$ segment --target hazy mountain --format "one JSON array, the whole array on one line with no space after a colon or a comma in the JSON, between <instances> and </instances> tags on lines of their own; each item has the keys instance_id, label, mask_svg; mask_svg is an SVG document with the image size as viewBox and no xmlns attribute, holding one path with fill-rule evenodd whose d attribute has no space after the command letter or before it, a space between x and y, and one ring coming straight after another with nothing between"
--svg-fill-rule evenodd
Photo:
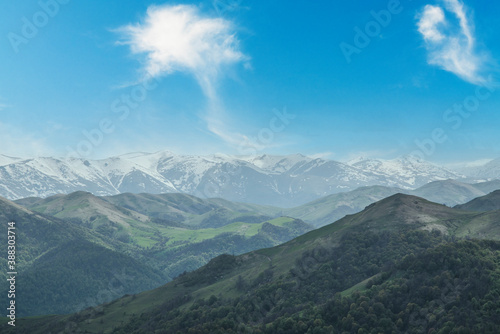
<instances>
[{"instance_id":1,"label":"hazy mountain","mask_svg":"<svg viewBox=\"0 0 500 334\"><path fill-rule=\"evenodd\" d=\"M493 211L500 210L500 190L497 190L487 195L480 197L474 199L467 203L461 205L457 205L455 208L468 211L475 211L480 212Z\"/></svg>"},{"instance_id":2,"label":"hazy mountain","mask_svg":"<svg viewBox=\"0 0 500 334\"><path fill-rule=\"evenodd\" d=\"M371 172L377 175L386 176L391 176L387 184L381 184L405 189L414 188L424 185L432 181L451 179L458 179L464 177L460 174L452 171L445 168L434 165L415 157L407 156L391 160L369 159L359 159L349 162L350 165L364 171Z\"/></svg>"},{"instance_id":3,"label":"hazy mountain","mask_svg":"<svg viewBox=\"0 0 500 334\"><path fill-rule=\"evenodd\" d=\"M114 333L169 332L239 332L288 333L304 333L309 331L338 332L358 332L375 328L378 332L424 332L463 328L479 333L486 326L494 331L500 327L496 313L495 298L490 292L499 287L500 261L498 257L499 242L467 241L456 242L455 238L468 235L461 232L493 224L481 214L454 209L413 196L397 194L371 205L361 212L306 234L279 246L255 251L240 256L222 255L196 271L183 275L163 287L134 296L127 296L113 303L86 310L74 315L21 320L16 332L42 333L70 328L75 331L95 333L113 329ZM488 238L500 240L500 231L495 230Z\"/></svg>"},{"instance_id":4,"label":"hazy mountain","mask_svg":"<svg viewBox=\"0 0 500 334\"><path fill-rule=\"evenodd\" d=\"M500 180L493 180L491 181L487 181L478 183L474 183L472 184L473 186L486 194L488 194L493 191L500 189Z\"/></svg>"},{"instance_id":5,"label":"hazy mountain","mask_svg":"<svg viewBox=\"0 0 500 334\"><path fill-rule=\"evenodd\" d=\"M465 203L477 197L483 196L487 193L480 189L474 184L465 183L454 180L446 180L444 181L435 181L427 184L417 189L410 192L413 195L421 197L431 201L447 205L448 206L453 206Z\"/></svg>"},{"instance_id":6,"label":"hazy mountain","mask_svg":"<svg viewBox=\"0 0 500 334\"><path fill-rule=\"evenodd\" d=\"M299 218L311 224L316 227L320 227L332 223L349 214L353 214L361 211L367 206L382 199L403 191L402 189L377 186L372 186L368 187L362 187L352 191L329 195L297 207L283 211L289 216Z\"/></svg>"},{"instance_id":7,"label":"hazy mountain","mask_svg":"<svg viewBox=\"0 0 500 334\"><path fill-rule=\"evenodd\" d=\"M433 202L444 204L448 206L454 206L458 204L463 204L477 197L483 196L487 193L482 190L493 189L500 189L500 184L495 181L477 184L470 184L461 182L454 180L446 180L442 181L434 181L414 190L378 186L362 187L352 191L329 195L319 199L291 209L285 209L283 212L289 216L300 218L316 227L320 227L333 222L349 214L353 214L362 210L367 206L382 199L398 193L403 193L421 197Z\"/></svg>"},{"instance_id":8,"label":"hazy mountain","mask_svg":"<svg viewBox=\"0 0 500 334\"><path fill-rule=\"evenodd\" d=\"M391 160L366 160L360 159L346 163L322 159L313 159L302 155L276 156L263 155L250 157L221 155L203 156L182 156L167 152L159 152L154 154L142 153L129 154L101 160L40 158L32 159L20 159L1 156L0 167L0 196L12 199L31 197L45 197L61 193L69 193L77 191L86 191L102 197L124 193L184 193L203 198L223 198L227 200L283 207L291 207L303 204L327 195L352 190L364 186L378 185L406 189L413 189L432 181L462 178L460 174L451 171L411 157L407 157Z\"/></svg>"},{"instance_id":9,"label":"hazy mountain","mask_svg":"<svg viewBox=\"0 0 500 334\"><path fill-rule=\"evenodd\" d=\"M492 160L487 160L471 164L463 164L462 166L458 166L454 168L458 172L468 177L477 179L482 180L500 179L500 158Z\"/></svg>"}]
</instances>

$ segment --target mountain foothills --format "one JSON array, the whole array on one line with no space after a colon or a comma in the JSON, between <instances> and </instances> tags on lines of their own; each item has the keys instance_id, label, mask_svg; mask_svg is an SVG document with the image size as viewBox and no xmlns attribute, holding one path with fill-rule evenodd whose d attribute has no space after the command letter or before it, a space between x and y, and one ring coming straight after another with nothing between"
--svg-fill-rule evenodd
<instances>
[{"instance_id":1,"label":"mountain foothills","mask_svg":"<svg viewBox=\"0 0 500 334\"><path fill-rule=\"evenodd\" d=\"M50 316L20 319L12 333L278 333L496 333L500 331L500 211L483 211L484 205L480 203L469 211L449 207L411 195L395 194L370 205L357 214L346 216L338 221L307 233L278 246L256 250L237 256L227 254L216 257L203 267L181 275L166 285L144 293L127 295L117 300L70 315ZM484 203L498 201L498 195L491 194L482 199Z\"/></svg>"},{"instance_id":2,"label":"mountain foothills","mask_svg":"<svg viewBox=\"0 0 500 334\"><path fill-rule=\"evenodd\" d=\"M83 190L99 196L109 196L125 193L184 193L203 198L219 197L227 200L283 207L293 207L332 194L353 190L360 187L377 185L408 190L415 189L430 182L451 179L479 182L500 178L500 164L500 160L489 162L487 168L462 169L460 173L411 157L404 157L392 160L358 159L345 163L300 155L276 156L265 155L255 156L231 156L227 155L193 156L176 155L170 152L136 153L99 160L72 158L42 158L24 159L0 156L0 196L13 200L32 196L45 197L61 193L65 194Z\"/></svg>"},{"instance_id":3,"label":"mountain foothills","mask_svg":"<svg viewBox=\"0 0 500 334\"><path fill-rule=\"evenodd\" d=\"M497 180L472 184L465 183L453 180L445 180L432 182L414 190L406 190L398 188L379 186L362 187L352 191L329 195L297 207L281 210L288 216L299 218L316 227L320 227L342 218L348 214L353 214L361 211L367 206L375 202L395 194L400 193L421 197L431 201L450 206L460 205L472 200L480 196L484 196L495 190L500 188Z\"/></svg>"},{"instance_id":4,"label":"mountain foothills","mask_svg":"<svg viewBox=\"0 0 500 334\"><path fill-rule=\"evenodd\" d=\"M27 305L18 313L24 316L51 313L68 313L115 299L126 293L136 293L159 286L186 272L199 268L220 254L239 254L277 245L361 210L375 202L406 190L380 186L370 186L343 193L333 194L291 209L253 204L233 202L218 198L204 199L185 194L123 194L99 197L82 191L64 195L56 195L46 198L29 197L12 202L2 199L2 221L17 221L20 233L19 250L23 254L19 260L23 275L20 282L26 286L19 298ZM496 187L497 182L493 181L472 185L451 180L433 182L418 189L405 191L452 205L463 202ZM462 210L484 212L470 221L496 220L495 192L463 205ZM484 238L494 226L478 224L461 234ZM58 291L55 295L50 296L40 291ZM62 274L53 278L54 270Z\"/></svg>"},{"instance_id":5,"label":"mountain foothills","mask_svg":"<svg viewBox=\"0 0 500 334\"><path fill-rule=\"evenodd\" d=\"M278 209L245 204L233 203L223 200L204 200L184 194L145 195L121 195L102 199L86 192L77 192L67 195L58 195L44 199L28 198L15 202L0 198L0 220L5 222L16 221L18 270L21 274L18 279L18 285L22 287L15 299L24 306L17 311L18 316L37 315L51 313L68 313L115 299L125 294L131 294L160 286L186 271L190 271L198 268L220 254L240 254L261 248L274 246L310 231L313 227L300 220L280 216ZM4 257L0 262L3 268L8 268ZM6 239L0 243L7 250ZM7 283L2 281L1 287L5 288ZM5 302L6 296L2 295L1 300Z\"/></svg>"},{"instance_id":6,"label":"mountain foothills","mask_svg":"<svg viewBox=\"0 0 500 334\"><path fill-rule=\"evenodd\" d=\"M159 273L131 257L120 242L89 230L79 225L30 211L8 200L0 199L0 219L5 222L16 221L16 271L24 273L18 277L17 284L24 288L16 293L16 299L25 304L20 314L62 313L98 303L120 296L127 291L131 292L148 287L152 288L164 281ZM134 277L142 282L132 280L124 281L115 289L107 290L108 294L102 299L96 298L95 291L106 288L113 275L128 277ZM6 259L2 258L2 268L7 268ZM6 239L1 241L2 247L6 247ZM2 291L6 291L5 282L2 282ZM2 294L1 300L5 302L7 296Z\"/></svg>"}]
</instances>

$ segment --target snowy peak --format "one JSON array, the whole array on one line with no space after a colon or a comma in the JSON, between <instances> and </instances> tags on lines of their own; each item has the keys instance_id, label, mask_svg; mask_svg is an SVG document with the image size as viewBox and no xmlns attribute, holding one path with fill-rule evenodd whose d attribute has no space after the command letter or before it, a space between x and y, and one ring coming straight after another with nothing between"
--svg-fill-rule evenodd
<instances>
[{"instance_id":1,"label":"snowy peak","mask_svg":"<svg viewBox=\"0 0 500 334\"><path fill-rule=\"evenodd\" d=\"M265 155L242 157L240 157L241 160L247 162L255 167L257 167L261 170L266 172L278 174L283 173L288 171L298 164L308 162L314 159L312 159L300 154L284 156L277 156L269 155L263 154Z\"/></svg>"},{"instance_id":2,"label":"snowy peak","mask_svg":"<svg viewBox=\"0 0 500 334\"><path fill-rule=\"evenodd\" d=\"M407 189L414 189L433 181L464 178L461 174L412 157L403 157L391 160L371 159L358 159L346 163L318 158L314 159L300 154L281 156L268 155L248 156L236 156L217 154L204 156L186 155L178 155L168 151L152 153L138 152L97 160L75 158L59 159L48 157L29 159L23 159L0 156L0 195L10 199L18 199L32 196L45 197L56 194L65 194L80 190L101 196L112 195L123 193L183 193L201 197L218 197L230 200L287 207L295 206L331 194L352 190L359 187L377 185Z\"/></svg>"},{"instance_id":3,"label":"snowy peak","mask_svg":"<svg viewBox=\"0 0 500 334\"><path fill-rule=\"evenodd\" d=\"M455 169L468 177L483 180L489 180L496 179L500 178L500 158L492 160L487 159L470 163L466 163L456 166Z\"/></svg>"},{"instance_id":4,"label":"snowy peak","mask_svg":"<svg viewBox=\"0 0 500 334\"><path fill-rule=\"evenodd\" d=\"M21 158L17 158L4 155L0 155L0 166L2 166L10 164L15 162L18 161L22 160Z\"/></svg>"},{"instance_id":5,"label":"snowy peak","mask_svg":"<svg viewBox=\"0 0 500 334\"><path fill-rule=\"evenodd\" d=\"M392 175L394 180L405 188L413 188L429 182L450 179L461 179L465 177L464 175L435 165L412 156L406 156L390 160L372 159L359 160L351 163L351 166L363 171L372 173L376 175L384 175L388 176Z\"/></svg>"}]
</instances>

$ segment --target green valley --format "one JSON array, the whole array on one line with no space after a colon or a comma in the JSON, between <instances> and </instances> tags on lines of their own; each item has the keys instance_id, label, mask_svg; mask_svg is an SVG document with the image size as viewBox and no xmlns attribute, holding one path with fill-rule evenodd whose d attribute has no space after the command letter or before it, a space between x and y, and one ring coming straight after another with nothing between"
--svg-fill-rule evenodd
<instances>
[{"instance_id":1,"label":"green valley","mask_svg":"<svg viewBox=\"0 0 500 334\"><path fill-rule=\"evenodd\" d=\"M158 287L184 272L195 270L220 254L240 254L260 248L274 246L298 236L312 229L308 224L290 217L273 217L254 211L254 206L218 200L204 200L178 194L150 196L164 200L157 209L163 208L164 215L160 212L151 216L112 203L112 199L97 197L87 192L77 192L67 195L58 195L44 199L30 198L13 202L1 200L1 219L6 222L15 220L18 231L18 254L19 271L23 273L18 282L25 287L19 295L19 303L26 305L18 311L20 316L54 313L69 313L110 301L126 294L131 294ZM154 206L143 205L142 209L148 213L154 211ZM178 216L177 220L166 217L173 212ZM138 200L149 196L137 195Z\"/></svg>"},{"instance_id":2,"label":"green valley","mask_svg":"<svg viewBox=\"0 0 500 334\"><path fill-rule=\"evenodd\" d=\"M441 333L494 333L500 327L498 297L500 293L500 245L498 241L484 241L479 239L500 239L500 233L495 232L498 225L499 212L480 213L457 210L413 196L396 194L369 206L360 213L348 216L334 223L305 234L278 246L253 251L238 256L221 255L197 270L184 274L162 287L139 294L126 296L113 302L66 316L55 316L20 320L18 333L178 333L375 333L381 332L410 333L432 332ZM479 229L488 229L494 231L487 236L473 233ZM469 310L465 316L461 311L465 309Z\"/></svg>"}]
</instances>

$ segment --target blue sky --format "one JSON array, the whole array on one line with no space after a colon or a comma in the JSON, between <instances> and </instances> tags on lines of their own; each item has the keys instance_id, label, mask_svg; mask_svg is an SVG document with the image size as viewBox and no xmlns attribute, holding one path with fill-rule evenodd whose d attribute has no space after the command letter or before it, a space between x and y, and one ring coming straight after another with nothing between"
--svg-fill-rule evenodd
<instances>
[{"instance_id":1,"label":"blue sky","mask_svg":"<svg viewBox=\"0 0 500 334\"><path fill-rule=\"evenodd\" d=\"M500 55L500 3L468 0L390 1L253 1L249 0L183 1L121 1L27 0L20 3L3 2L0 29L0 153L17 156L75 155L99 158L135 151L169 150L182 154L226 153L231 154L303 154L345 160L359 156L385 158L415 153L430 161L445 163L499 157L500 89L496 60Z\"/></svg>"}]
</instances>

